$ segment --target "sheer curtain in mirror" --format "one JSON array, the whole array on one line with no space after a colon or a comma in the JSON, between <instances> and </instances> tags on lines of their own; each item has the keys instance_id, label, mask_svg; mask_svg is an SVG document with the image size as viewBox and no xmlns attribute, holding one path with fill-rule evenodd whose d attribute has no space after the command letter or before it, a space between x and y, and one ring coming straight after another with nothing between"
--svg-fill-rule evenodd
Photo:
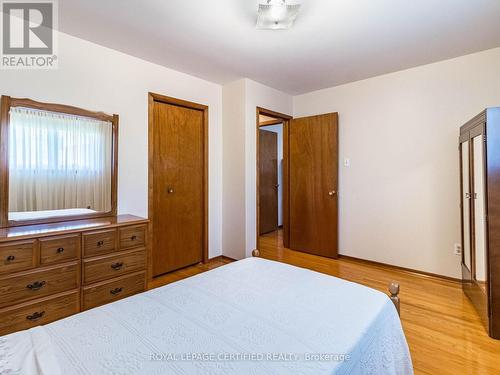
<instances>
[{"instance_id":1,"label":"sheer curtain in mirror","mask_svg":"<svg viewBox=\"0 0 500 375\"><path fill-rule=\"evenodd\" d=\"M29 214L20 217L19 213L59 210L65 210L74 214L78 211L109 211L111 207L112 130L112 123L91 118L18 107L13 107L10 112L9 137L9 218L13 220L24 218L31 218Z\"/></svg>"}]
</instances>

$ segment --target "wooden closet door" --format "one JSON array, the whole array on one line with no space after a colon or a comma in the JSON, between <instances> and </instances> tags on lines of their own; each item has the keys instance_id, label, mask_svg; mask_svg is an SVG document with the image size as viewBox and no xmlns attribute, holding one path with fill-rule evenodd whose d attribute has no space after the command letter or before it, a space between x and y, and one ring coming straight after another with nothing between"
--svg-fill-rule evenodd
<instances>
[{"instance_id":1,"label":"wooden closet door","mask_svg":"<svg viewBox=\"0 0 500 375\"><path fill-rule=\"evenodd\" d=\"M289 188L290 236L289 245L291 249L334 258L338 257L338 231L337 227L338 193L338 117L337 112L323 115L293 119L290 127L289 144Z\"/></svg>"},{"instance_id":2,"label":"wooden closet door","mask_svg":"<svg viewBox=\"0 0 500 375\"><path fill-rule=\"evenodd\" d=\"M153 143L154 154L153 169L153 247L153 276L157 276L177 269L201 262L203 257L204 195L204 164L203 160L204 146L203 111L154 101Z\"/></svg>"},{"instance_id":3,"label":"wooden closet door","mask_svg":"<svg viewBox=\"0 0 500 375\"><path fill-rule=\"evenodd\" d=\"M278 153L277 149L278 145L278 138L277 133L264 130L259 130L259 228L260 234L271 232L278 229Z\"/></svg>"}]
</instances>

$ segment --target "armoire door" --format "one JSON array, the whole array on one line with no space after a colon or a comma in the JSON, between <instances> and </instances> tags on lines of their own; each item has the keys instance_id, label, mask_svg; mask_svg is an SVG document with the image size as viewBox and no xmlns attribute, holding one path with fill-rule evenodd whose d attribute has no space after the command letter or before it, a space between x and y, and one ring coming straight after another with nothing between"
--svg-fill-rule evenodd
<instances>
[{"instance_id":1,"label":"armoire door","mask_svg":"<svg viewBox=\"0 0 500 375\"><path fill-rule=\"evenodd\" d=\"M277 133L260 129L259 132L259 218L259 230L260 234L268 233L277 230L278 226L278 137Z\"/></svg>"},{"instance_id":2,"label":"armoire door","mask_svg":"<svg viewBox=\"0 0 500 375\"><path fill-rule=\"evenodd\" d=\"M462 268L463 289L472 301L484 323L488 325L489 308L488 303L488 263L486 195L485 160L485 130L483 121L477 121L476 125L460 135L461 173L462 207L462 231L463 245Z\"/></svg>"},{"instance_id":3,"label":"armoire door","mask_svg":"<svg viewBox=\"0 0 500 375\"><path fill-rule=\"evenodd\" d=\"M153 122L150 134L153 150L152 161L153 175L152 198L150 205L152 209L153 246L152 251L152 268L153 276L157 276L174 270L198 263L203 260L204 238L204 199L205 193L204 172L204 111L158 101L154 101L153 108Z\"/></svg>"},{"instance_id":4,"label":"armoire door","mask_svg":"<svg viewBox=\"0 0 500 375\"><path fill-rule=\"evenodd\" d=\"M486 327L490 336L500 340L500 202L500 108L488 108L477 115L460 127L459 143L461 156L462 224L463 252L462 274L463 278L462 288L471 301Z\"/></svg>"},{"instance_id":5,"label":"armoire door","mask_svg":"<svg viewBox=\"0 0 500 375\"><path fill-rule=\"evenodd\" d=\"M292 249L323 256L335 258L338 256L338 233L337 224L338 216L338 117L337 113L292 119L289 134L289 247Z\"/></svg>"}]
</instances>

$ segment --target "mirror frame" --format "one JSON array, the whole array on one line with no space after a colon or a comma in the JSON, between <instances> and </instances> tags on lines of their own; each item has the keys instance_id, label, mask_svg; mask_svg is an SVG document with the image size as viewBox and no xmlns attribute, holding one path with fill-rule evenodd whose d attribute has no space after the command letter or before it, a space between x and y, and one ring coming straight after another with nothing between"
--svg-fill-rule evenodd
<instances>
[{"instance_id":1,"label":"mirror frame","mask_svg":"<svg viewBox=\"0 0 500 375\"><path fill-rule=\"evenodd\" d=\"M117 183L118 161L118 129L119 117L117 114L109 115L103 112L95 112L67 105L39 102L25 98L14 98L2 95L0 107L0 228L38 224L42 224L85 219L103 217L116 216L117 212ZM15 221L8 219L9 203L9 180L8 139L10 118L9 114L11 107L22 107L48 111L92 118L110 122L112 126L111 189L111 211L86 214L45 218L29 220Z\"/></svg>"}]
</instances>

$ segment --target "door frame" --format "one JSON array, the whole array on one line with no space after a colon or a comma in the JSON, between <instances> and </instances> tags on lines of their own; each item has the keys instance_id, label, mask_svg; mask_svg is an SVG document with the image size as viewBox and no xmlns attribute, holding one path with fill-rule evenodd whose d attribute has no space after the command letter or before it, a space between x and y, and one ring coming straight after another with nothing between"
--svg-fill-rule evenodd
<instances>
[{"instance_id":1,"label":"door frame","mask_svg":"<svg viewBox=\"0 0 500 375\"><path fill-rule=\"evenodd\" d=\"M148 262L147 277L148 281L153 281L153 269L152 265L153 255L153 219L154 207L153 202L154 188L153 184L154 168L154 144L153 140L154 120L154 102L158 102L200 111L203 112L203 174L202 182L203 196L203 212L202 255L202 263L208 263L208 167L208 128L209 120L208 113L209 107L204 105L150 92L148 94L148 216L149 220L148 243L147 247L148 251Z\"/></svg>"},{"instance_id":2,"label":"door frame","mask_svg":"<svg viewBox=\"0 0 500 375\"><path fill-rule=\"evenodd\" d=\"M259 177L259 133L260 127L283 123L283 151L282 190L282 207L283 229L283 246L288 248L289 242L289 139L290 123L293 118L288 115L270 110L260 107L256 107L256 248L259 249L260 227L260 207L259 190L260 186ZM260 124L260 115L263 115L275 118L281 120L278 122L272 122Z\"/></svg>"}]
</instances>

